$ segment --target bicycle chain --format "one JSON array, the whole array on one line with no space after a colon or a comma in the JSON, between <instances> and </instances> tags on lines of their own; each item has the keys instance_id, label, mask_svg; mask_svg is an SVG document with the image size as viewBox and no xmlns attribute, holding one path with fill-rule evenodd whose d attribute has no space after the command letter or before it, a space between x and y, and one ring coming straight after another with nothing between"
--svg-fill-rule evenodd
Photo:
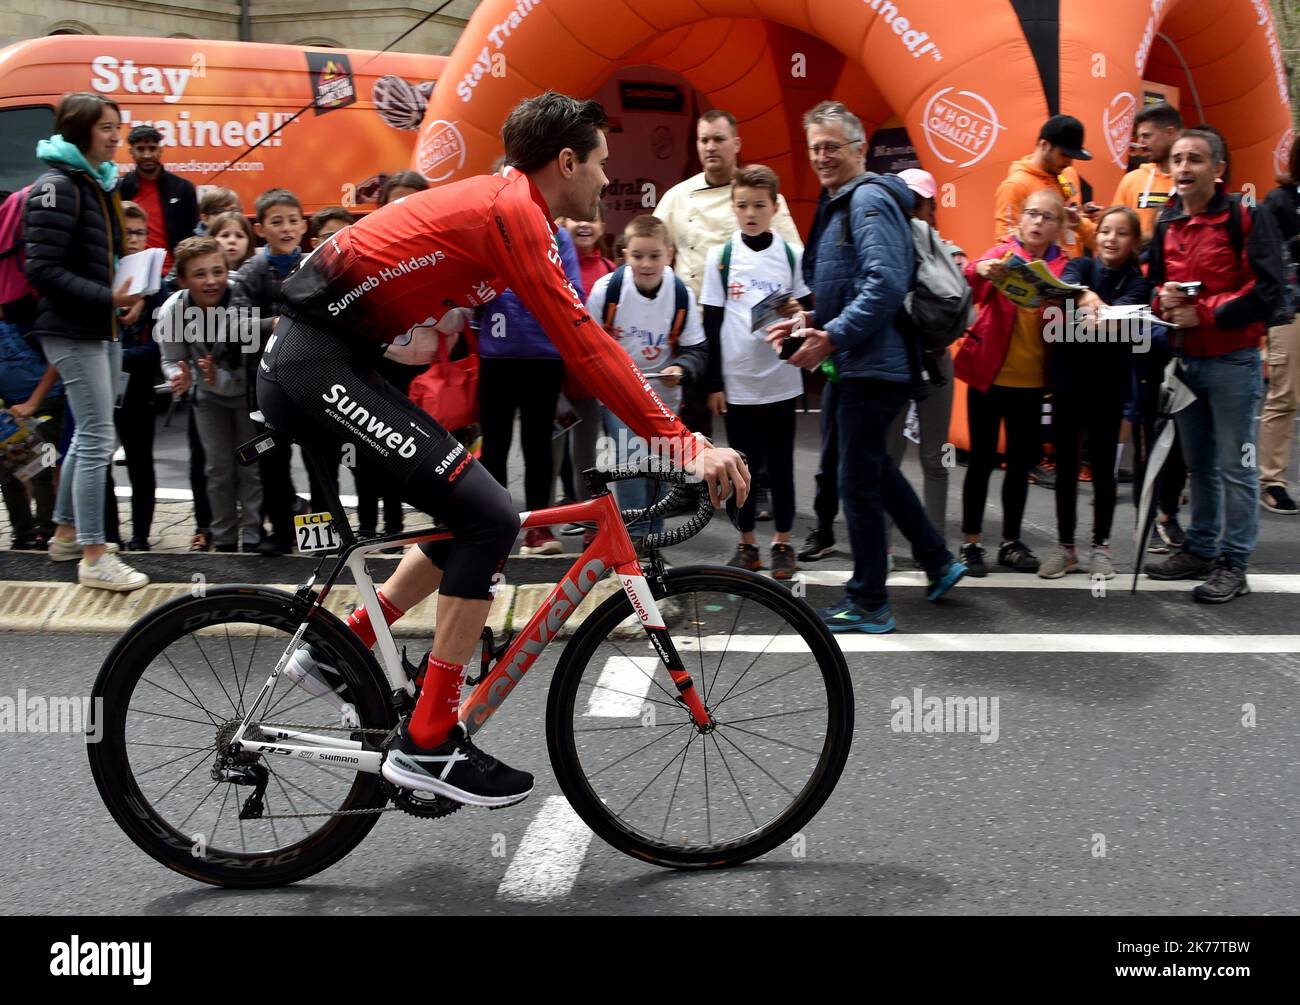
<instances>
[{"instance_id":1,"label":"bicycle chain","mask_svg":"<svg viewBox=\"0 0 1300 1005\"><path fill-rule=\"evenodd\" d=\"M388 735L392 734L392 729L371 729L353 728L342 726L337 727L328 725L284 723L266 720L252 724L257 726L268 725L285 729L298 729L311 731L316 730L329 730L370 735Z\"/></svg>"},{"instance_id":2,"label":"bicycle chain","mask_svg":"<svg viewBox=\"0 0 1300 1005\"><path fill-rule=\"evenodd\" d=\"M347 810L328 812L264 815L256 819L262 820L291 819L368 815L401 810L400 806L389 805L378 808ZM276 723L272 724L277 728L311 730L328 730L345 731L351 734L377 735L386 736L391 734L392 729L354 729L314 724Z\"/></svg>"}]
</instances>

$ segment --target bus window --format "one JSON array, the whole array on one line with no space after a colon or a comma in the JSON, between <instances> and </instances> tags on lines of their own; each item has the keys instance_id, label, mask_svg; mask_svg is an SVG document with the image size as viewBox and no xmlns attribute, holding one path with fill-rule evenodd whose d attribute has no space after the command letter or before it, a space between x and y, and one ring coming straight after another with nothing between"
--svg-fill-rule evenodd
<instances>
[{"instance_id":1,"label":"bus window","mask_svg":"<svg viewBox=\"0 0 1300 1005\"><path fill-rule=\"evenodd\" d=\"M31 106L25 107L0 109L0 134L6 138L0 146L0 191L14 191L31 183L46 169L46 165L37 158L35 152L37 142L53 135L54 110L48 106Z\"/></svg>"}]
</instances>

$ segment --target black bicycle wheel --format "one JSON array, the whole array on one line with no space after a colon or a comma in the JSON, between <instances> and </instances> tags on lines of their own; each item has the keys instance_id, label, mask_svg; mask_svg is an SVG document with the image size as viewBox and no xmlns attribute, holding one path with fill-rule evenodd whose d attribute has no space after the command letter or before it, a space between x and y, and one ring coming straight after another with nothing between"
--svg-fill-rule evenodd
<instances>
[{"instance_id":1,"label":"black bicycle wheel","mask_svg":"<svg viewBox=\"0 0 1300 1005\"><path fill-rule=\"evenodd\" d=\"M624 593L612 596L584 621L561 655L548 695L547 732L551 761L562 790L579 816L608 843L637 858L667 867L704 868L734 865L766 853L793 836L812 819L831 794L847 761L853 734L853 690L841 650L811 608L771 581L740 569L689 567L668 571L654 593L675 646L717 723L711 731L697 730Z\"/></svg>"},{"instance_id":2,"label":"black bicycle wheel","mask_svg":"<svg viewBox=\"0 0 1300 1005\"><path fill-rule=\"evenodd\" d=\"M199 881L237 888L269 887L297 881L329 867L351 851L375 824L386 799L379 776L292 757L244 754L237 764L264 777L261 816L248 816L244 807L257 786L214 779L216 762L305 617L307 605L287 593L260 587L235 586L209 589L204 596L181 598L155 609L131 627L106 658L94 687L98 742L87 745L95 782L114 819L141 849L168 867ZM361 742L363 749L380 749L395 720L385 681L373 657L338 619L324 612L310 624L302 642L316 646L343 680L337 692L352 708L341 710L330 700L307 693L281 674L257 722Z\"/></svg>"}]
</instances>

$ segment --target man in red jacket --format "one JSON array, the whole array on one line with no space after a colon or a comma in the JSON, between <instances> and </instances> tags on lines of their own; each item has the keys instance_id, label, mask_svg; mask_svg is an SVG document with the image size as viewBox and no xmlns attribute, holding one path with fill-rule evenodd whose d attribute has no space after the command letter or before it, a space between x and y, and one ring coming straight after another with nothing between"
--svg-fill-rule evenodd
<instances>
[{"instance_id":1,"label":"man in red jacket","mask_svg":"<svg viewBox=\"0 0 1300 1005\"><path fill-rule=\"evenodd\" d=\"M374 644L373 616L392 621L438 589L437 630L418 703L387 752L382 774L395 785L476 805L499 807L523 800L532 790L532 775L506 766L475 747L457 717L465 666L476 652L492 601L492 577L507 557L520 525L509 494L445 429L374 372L381 351L412 364L433 359L437 336L462 309L480 307L510 287L555 344L566 366L579 368L600 399L639 435L703 478L716 505L735 487L741 504L748 491L748 473L735 450L714 448L665 407L626 354L589 314L564 272L555 237L554 214L591 220L606 185L607 121L601 105L548 91L515 107L502 128L507 166L501 174L474 177L392 202L323 242L282 286L282 314L259 365L258 403L271 423L310 444L354 443L358 455L401 490L403 500L447 524L456 537L410 549L379 595L382 613L359 609L348 622L367 645ZM328 668L309 647L298 651L285 672L314 694L338 693Z\"/></svg>"},{"instance_id":2,"label":"man in red jacket","mask_svg":"<svg viewBox=\"0 0 1300 1005\"><path fill-rule=\"evenodd\" d=\"M1177 331L1176 350L1185 363L1184 381L1198 399L1175 416L1190 477L1193 515L1183 550L1147 572L1152 579L1207 579L1192 591L1196 601L1222 604L1249 592L1246 570L1258 536L1259 476L1255 457L1257 421L1263 392L1260 344L1283 285L1280 236L1269 214L1256 214L1238 198L1226 194L1219 183L1227 164L1222 138L1205 130L1183 130L1170 155L1175 195L1157 220L1149 256L1149 278L1157 292L1156 309ZM1199 290L1188 290L1183 283L1200 283Z\"/></svg>"}]
</instances>

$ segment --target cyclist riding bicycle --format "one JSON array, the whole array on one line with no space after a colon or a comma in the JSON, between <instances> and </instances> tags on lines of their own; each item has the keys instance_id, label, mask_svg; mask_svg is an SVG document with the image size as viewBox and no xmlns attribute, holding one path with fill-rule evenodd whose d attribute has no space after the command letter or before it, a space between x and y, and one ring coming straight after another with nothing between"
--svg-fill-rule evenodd
<instances>
[{"instance_id":1,"label":"cyclist riding bicycle","mask_svg":"<svg viewBox=\"0 0 1300 1005\"><path fill-rule=\"evenodd\" d=\"M475 805L498 807L518 802L530 794L534 778L485 754L457 726L461 683L489 615L493 575L504 565L521 525L509 493L439 424L378 375L375 364L384 353L408 363L432 361L440 335L463 326L464 309L479 306L510 287L539 321L568 366L578 370L603 402L639 435L706 481L715 507L734 489L741 504L749 489L749 473L735 450L715 448L666 408L619 345L591 318L564 273L556 244L554 216L594 220L605 188L608 121L600 104L551 92L520 102L502 125L506 167L499 175L481 176L404 197L335 234L313 252L283 286L283 309L259 366L257 402L270 423L305 443L326 446L345 443L401 490L402 499L450 527L455 537L409 550L379 595L388 623L438 589L437 627L418 702L387 751L381 774L395 785ZM314 693L333 694L330 669L305 648L294 654L286 673ZM369 612L359 608L348 622L367 645L375 643Z\"/></svg>"}]
</instances>

